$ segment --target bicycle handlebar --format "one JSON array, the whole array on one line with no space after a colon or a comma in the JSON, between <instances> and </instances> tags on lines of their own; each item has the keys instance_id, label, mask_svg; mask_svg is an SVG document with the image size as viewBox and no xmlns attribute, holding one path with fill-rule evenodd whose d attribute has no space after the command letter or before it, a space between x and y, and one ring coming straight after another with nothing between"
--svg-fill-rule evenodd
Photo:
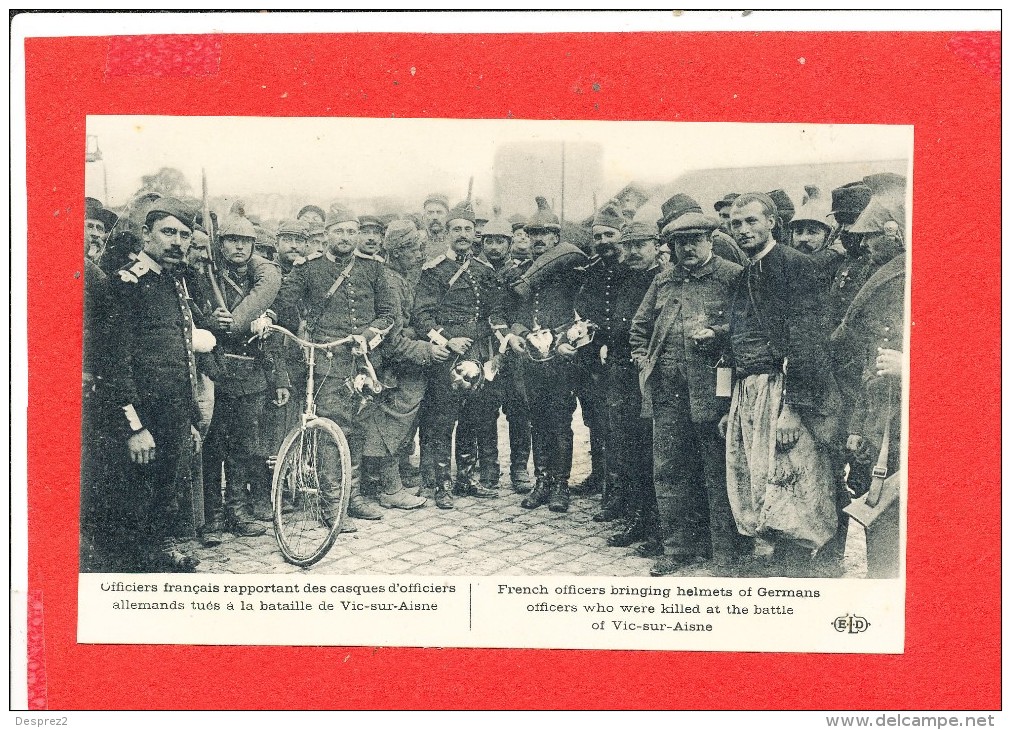
<instances>
[{"instance_id":1,"label":"bicycle handlebar","mask_svg":"<svg viewBox=\"0 0 1011 730\"><path fill-rule=\"evenodd\" d=\"M367 345L364 336L360 335L350 335L341 339L325 343L317 343L305 340L279 325L273 324L268 324L264 330L264 334L271 331L276 331L291 339L301 346L306 348L317 349L327 349L349 344L353 344L356 346L354 350L355 354L367 355ZM261 337L261 335L255 335L254 339Z\"/></svg>"}]
</instances>

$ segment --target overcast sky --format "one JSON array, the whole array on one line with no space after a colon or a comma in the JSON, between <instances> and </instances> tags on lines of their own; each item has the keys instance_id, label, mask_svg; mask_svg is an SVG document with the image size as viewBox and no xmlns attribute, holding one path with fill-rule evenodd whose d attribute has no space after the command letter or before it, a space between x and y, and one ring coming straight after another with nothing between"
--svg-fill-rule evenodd
<instances>
[{"instance_id":1,"label":"overcast sky","mask_svg":"<svg viewBox=\"0 0 1011 730\"><path fill-rule=\"evenodd\" d=\"M412 199L437 189L454 198L465 197L468 177L475 176L475 195L490 198L492 191L492 161L498 145L531 141L595 142L603 149L604 195L610 194L631 180L659 184L691 169L908 158L912 148L912 128L896 126L493 120L216 117L88 116L88 135L97 135L106 170L109 205L121 205L140 186L140 178L165 166L180 168L199 195L201 166L207 170L211 195L249 195L279 192L304 194L308 201L392 195Z\"/></svg>"}]
</instances>

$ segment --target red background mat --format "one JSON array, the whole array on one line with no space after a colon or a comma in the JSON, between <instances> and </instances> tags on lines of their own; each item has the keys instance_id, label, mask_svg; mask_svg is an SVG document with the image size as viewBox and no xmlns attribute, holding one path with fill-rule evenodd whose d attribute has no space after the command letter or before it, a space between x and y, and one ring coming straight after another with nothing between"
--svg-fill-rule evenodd
<instances>
[{"instance_id":1,"label":"red background mat","mask_svg":"<svg viewBox=\"0 0 1011 730\"><path fill-rule=\"evenodd\" d=\"M50 708L536 708L963 709L1000 707L1000 33L722 33L576 35L251 35L37 38L26 41L29 390L28 439L29 579L32 631L43 640L44 703ZM587 651L77 645L76 641L82 281L81 268L85 119L88 114L422 117L914 124L915 130L906 654L893 656Z\"/></svg>"}]
</instances>

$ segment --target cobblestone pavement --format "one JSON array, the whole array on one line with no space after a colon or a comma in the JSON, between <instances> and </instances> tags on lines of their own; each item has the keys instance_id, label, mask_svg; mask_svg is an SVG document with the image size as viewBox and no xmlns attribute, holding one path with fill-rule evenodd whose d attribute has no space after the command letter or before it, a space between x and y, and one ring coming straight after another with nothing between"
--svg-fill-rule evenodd
<instances>
[{"instance_id":1,"label":"cobblestone pavement","mask_svg":"<svg viewBox=\"0 0 1011 730\"><path fill-rule=\"evenodd\" d=\"M307 570L287 563L279 551L271 528L262 538L236 538L226 532L221 546L206 549L194 542L187 545L187 551L202 561L196 571L210 573L297 573L379 575L549 575L648 576L653 559L636 556L633 548L610 548L605 541L614 528L591 521L599 505L599 495L574 495L569 513L552 513L545 506L530 511L519 506L522 496L511 492L507 476L501 482L498 499L455 498L455 510L436 509L430 493L428 503L417 511L385 510L381 521L354 520L358 532L340 535L327 556ZM572 480L576 484L589 473L588 434L577 413L574 419L575 451ZM852 529L847 547L844 577L863 577L865 570L863 535L859 529ZM502 463L508 463L505 419L500 421Z\"/></svg>"}]
</instances>

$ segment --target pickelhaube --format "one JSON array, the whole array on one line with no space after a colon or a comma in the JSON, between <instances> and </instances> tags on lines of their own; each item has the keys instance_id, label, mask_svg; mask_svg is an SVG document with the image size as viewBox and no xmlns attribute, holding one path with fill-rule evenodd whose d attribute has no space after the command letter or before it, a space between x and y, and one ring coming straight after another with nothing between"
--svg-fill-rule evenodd
<instances>
[{"instance_id":1,"label":"pickelhaube","mask_svg":"<svg viewBox=\"0 0 1011 730\"><path fill-rule=\"evenodd\" d=\"M526 230L530 230L545 229L560 233L561 229L559 217L550 209L547 199L542 196L536 196L537 212L528 220L524 226Z\"/></svg>"}]
</instances>

